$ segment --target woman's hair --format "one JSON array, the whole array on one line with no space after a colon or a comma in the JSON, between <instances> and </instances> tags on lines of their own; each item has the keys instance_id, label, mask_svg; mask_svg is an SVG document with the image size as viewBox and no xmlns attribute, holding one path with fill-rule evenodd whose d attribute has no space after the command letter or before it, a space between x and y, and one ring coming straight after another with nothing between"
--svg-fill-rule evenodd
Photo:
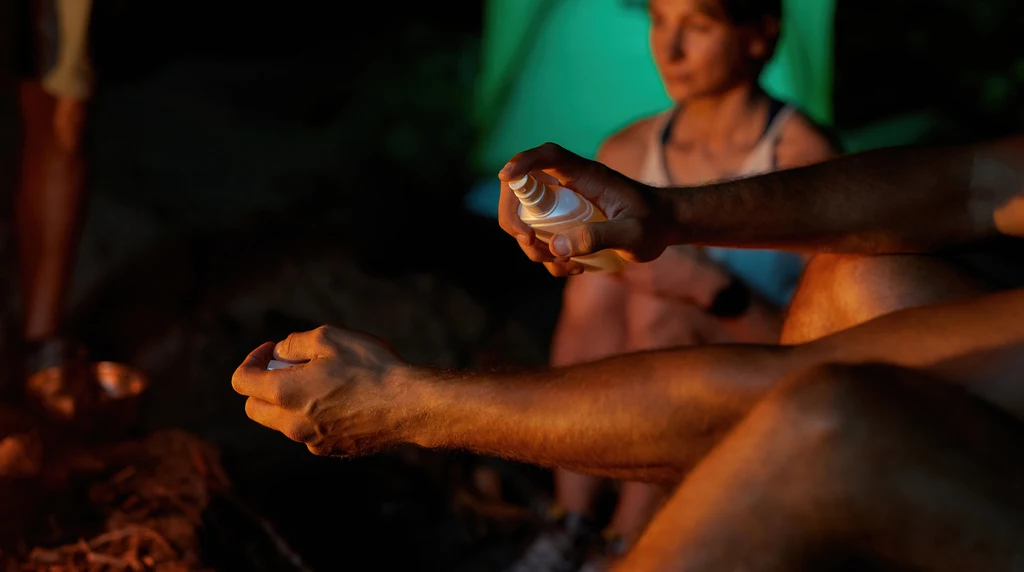
<instances>
[{"instance_id":1,"label":"woman's hair","mask_svg":"<svg viewBox=\"0 0 1024 572\"><path fill-rule=\"evenodd\" d=\"M713 3L717 3L724 17L734 24L741 25L751 24L760 25L766 19L780 20L782 15L782 0L712 0Z\"/></svg>"},{"instance_id":2,"label":"woman's hair","mask_svg":"<svg viewBox=\"0 0 1024 572\"><path fill-rule=\"evenodd\" d=\"M755 26L765 34L768 47L766 54L761 63L766 63L774 54L779 34L779 27L782 16L782 0L706 0L707 7L712 15L722 18L735 25L741 26L746 25Z\"/></svg>"},{"instance_id":3,"label":"woman's hair","mask_svg":"<svg viewBox=\"0 0 1024 572\"><path fill-rule=\"evenodd\" d=\"M782 0L703 0L702 3L708 14L726 21L735 25L749 25L757 27L765 33L768 49L761 65L765 64L773 55L777 44L782 14ZM649 0L623 0L627 6L636 7L646 7ZM770 25L769 21L774 21L774 25Z\"/></svg>"}]
</instances>

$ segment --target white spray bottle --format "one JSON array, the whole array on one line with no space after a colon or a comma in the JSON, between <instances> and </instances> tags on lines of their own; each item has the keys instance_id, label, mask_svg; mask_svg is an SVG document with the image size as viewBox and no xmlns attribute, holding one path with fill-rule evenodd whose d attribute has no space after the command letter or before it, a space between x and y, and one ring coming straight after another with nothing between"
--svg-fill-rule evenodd
<instances>
[{"instance_id":1,"label":"white spray bottle","mask_svg":"<svg viewBox=\"0 0 1024 572\"><path fill-rule=\"evenodd\" d=\"M607 220L601 211L585 198L571 190L558 186L549 186L529 175L524 175L522 179L509 183L510 188L520 200L519 217L528 225L533 228L538 239L547 244L553 235L584 223L593 222L601 222ZM613 273L623 269L626 263L613 250L604 250L593 254L570 258L584 266L585 273Z\"/></svg>"}]
</instances>

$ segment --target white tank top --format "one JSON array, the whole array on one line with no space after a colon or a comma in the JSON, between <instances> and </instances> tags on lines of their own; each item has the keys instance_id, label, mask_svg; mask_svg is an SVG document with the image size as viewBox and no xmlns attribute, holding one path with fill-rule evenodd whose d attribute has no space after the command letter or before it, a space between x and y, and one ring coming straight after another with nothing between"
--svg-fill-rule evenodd
<instances>
[{"instance_id":1,"label":"white tank top","mask_svg":"<svg viewBox=\"0 0 1024 572\"><path fill-rule=\"evenodd\" d=\"M793 253L767 250L717 248L707 247L705 251L709 257L716 261L773 303L783 307L787 305L795 289L803 268L802 257ZM794 107L773 102L772 110L773 116L760 140L744 162L740 170L733 179L753 176L777 170L775 151L784 126L797 111ZM650 185L663 187L674 186L666 165L665 145L671 123L676 115L676 110L672 109L658 115L647 147L641 172L641 180Z\"/></svg>"}]
</instances>

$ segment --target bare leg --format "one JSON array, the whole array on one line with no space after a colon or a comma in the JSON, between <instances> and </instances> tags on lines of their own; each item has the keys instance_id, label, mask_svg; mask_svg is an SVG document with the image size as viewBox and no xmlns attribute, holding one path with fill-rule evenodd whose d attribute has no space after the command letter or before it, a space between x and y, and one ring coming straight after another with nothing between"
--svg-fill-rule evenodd
<instances>
[{"instance_id":1,"label":"bare leg","mask_svg":"<svg viewBox=\"0 0 1024 572\"><path fill-rule=\"evenodd\" d=\"M654 515L666 499L665 489L644 483L630 482L625 482L622 486L615 512L608 529L621 536L627 547L634 545Z\"/></svg>"},{"instance_id":2,"label":"bare leg","mask_svg":"<svg viewBox=\"0 0 1024 572\"><path fill-rule=\"evenodd\" d=\"M57 335L60 330L65 297L73 265L82 209L84 164L77 139L58 141L54 127L55 100L36 82L23 82L20 91L24 136L21 178L17 202L17 228L24 314L24 334L27 341L35 342Z\"/></svg>"},{"instance_id":3,"label":"bare leg","mask_svg":"<svg viewBox=\"0 0 1024 572\"><path fill-rule=\"evenodd\" d=\"M563 304L552 342L551 363L556 367L593 361L621 353L624 347L625 333L625 282L617 276L599 275L582 275L568 279L563 295ZM549 516L559 518L542 531L507 570L511 572L547 572L577 570L597 536L592 521L594 501L604 479L556 468L554 472L556 508L566 511L561 515L554 513Z\"/></svg>"},{"instance_id":4,"label":"bare leg","mask_svg":"<svg viewBox=\"0 0 1024 572\"><path fill-rule=\"evenodd\" d=\"M1024 566L1024 546L1019 541L1024 522L1024 424L958 388L913 371L888 366L820 367L794 378L773 392L689 475L619 569L624 570L796 570L830 561L859 561L885 567L931 570L1017 570Z\"/></svg>"},{"instance_id":5,"label":"bare leg","mask_svg":"<svg viewBox=\"0 0 1024 572\"><path fill-rule=\"evenodd\" d=\"M844 255L817 255L809 262L790 308L783 328L782 344L796 344L819 338L894 311L978 294L987 291L983 282L970 276L938 257L913 255L866 256Z\"/></svg>"},{"instance_id":6,"label":"bare leg","mask_svg":"<svg viewBox=\"0 0 1024 572\"><path fill-rule=\"evenodd\" d=\"M568 279L563 298L563 307L552 345L552 366L562 366L593 361L621 353L625 346L625 283L616 277L600 275L583 275ZM593 501L602 482L600 478L562 470L555 470L556 502L567 511L588 516L593 511Z\"/></svg>"},{"instance_id":7,"label":"bare leg","mask_svg":"<svg viewBox=\"0 0 1024 572\"><path fill-rule=\"evenodd\" d=\"M556 469L554 473L555 481L555 499L559 507L571 513L592 516L593 506L594 501L603 481L598 477L574 472L563 469Z\"/></svg>"},{"instance_id":8,"label":"bare leg","mask_svg":"<svg viewBox=\"0 0 1024 572\"><path fill-rule=\"evenodd\" d=\"M627 309L627 351L639 351L742 341L747 342L773 343L778 340L781 322L777 311L758 301L741 317L725 320L710 315L692 302L654 295L634 287L629 294ZM645 483L625 482L622 487L616 508L608 528L610 532L622 538L628 547L634 543L665 499L665 490ZM686 264L685 260L659 260L646 266L649 273L657 275L660 266ZM666 268L664 272L671 272L672 268Z\"/></svg>"}]
</instances>

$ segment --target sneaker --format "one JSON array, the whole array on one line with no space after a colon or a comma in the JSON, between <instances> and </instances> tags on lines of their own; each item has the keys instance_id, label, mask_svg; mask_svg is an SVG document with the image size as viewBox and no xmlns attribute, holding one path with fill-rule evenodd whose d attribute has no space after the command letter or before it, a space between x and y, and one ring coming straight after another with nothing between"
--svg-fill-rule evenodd
<instances>
[{"instance_id":1,"label":"sneaker","mask_svg":"<svg viewBox=\"0 0 1024 572\"><path fill-rule=\"evenodd\" d=\"M629 548L624 538L620 535L606 531L603 535L604 549L587 559L585 563L579 568L577 572L607 572L624 557Z\"/></svg>"},{"instance_id":2,"label":"sneaker","mask_svg":"<svg viewBox=\"0 0 1024 572\"><path fill-rule=\"evenodd\" d=\"M89 369L88 355L83 346L62 339L52 338L29 346L25 359L25 393L33 399L56 421L63 423L70 423L80 418L83 410L87 409L100 398L100 388L93 381Z\"/></svg>"},{"instance_id":3,"label":"sneaker","mask_svg":"<svg viewBox=\"0 0 1024 572\"><path fill-rule=\"evenodd\" d=\"M603 554L599 554L590 558L579 568L577 572L608 572L611 567L611 563L608 557Z\"/></svg>"},{"instance_id":4,"label":"sneaker","mask_svg":"<svg viewBox=\"0 0 1024 572\"><path fill-rule=\"evenodd\" d=\"M584 516L568 513L555 521L533 541L518 560L508 568L505 572L576 572L585 561L591 550L598 543L598 535L595 529Z\"/></svg>"}]
</instances>

